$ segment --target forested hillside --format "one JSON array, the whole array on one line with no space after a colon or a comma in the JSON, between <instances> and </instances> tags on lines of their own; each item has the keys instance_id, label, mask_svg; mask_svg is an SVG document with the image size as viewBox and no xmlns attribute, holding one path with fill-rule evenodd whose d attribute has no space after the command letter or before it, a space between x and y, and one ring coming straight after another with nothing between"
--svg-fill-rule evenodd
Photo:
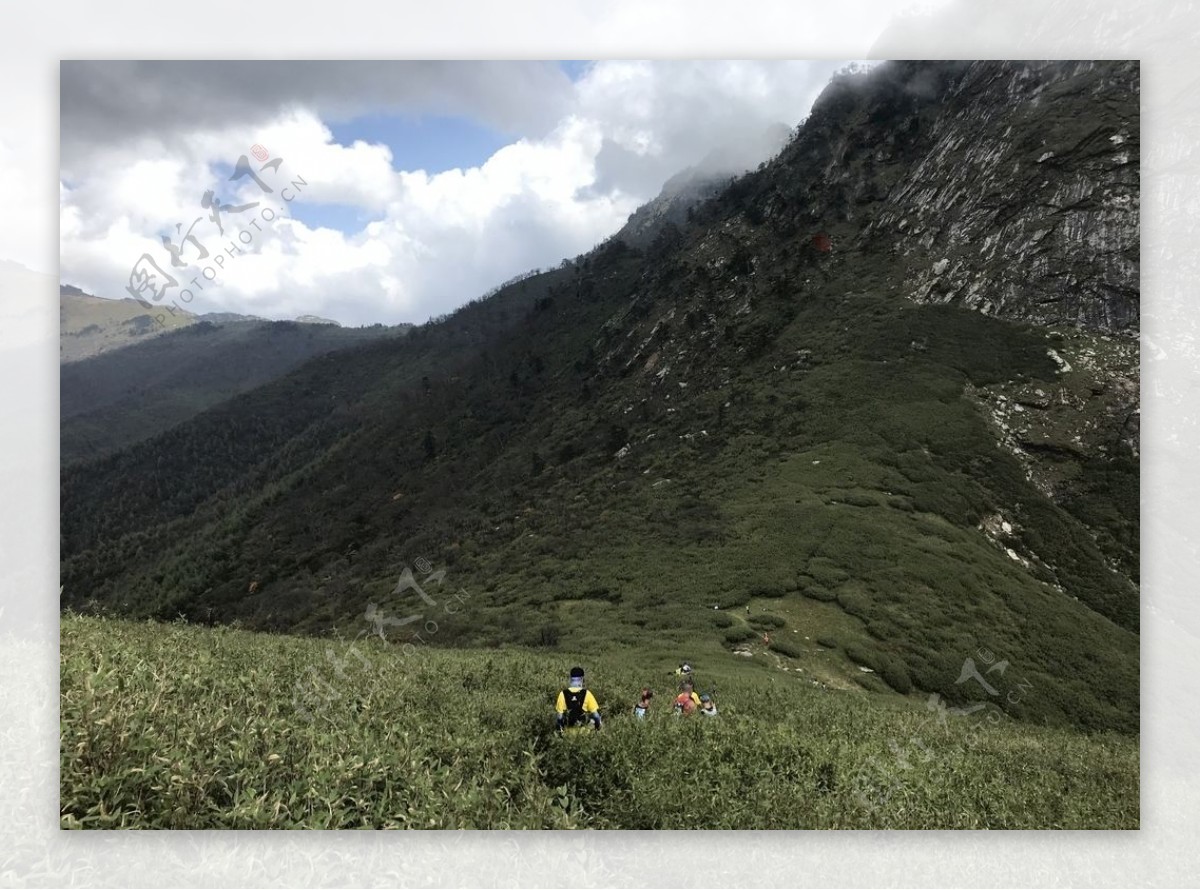
<instances>
[{"instance_id":1,"label":"forested hillside","mask_svg":"<svg viewBox=\"0 0 1200 890\"><path fill-rule=\"evenodd\" d=\"M314 357L376 339L404 334L408 327L347 329L335 325L241 320L215 323L202 319L182 329L94 357L63 365L60 374L60 453L63 464L98 458L167 430L214 405L273 380Z\"/></svg>"}]
</instances>

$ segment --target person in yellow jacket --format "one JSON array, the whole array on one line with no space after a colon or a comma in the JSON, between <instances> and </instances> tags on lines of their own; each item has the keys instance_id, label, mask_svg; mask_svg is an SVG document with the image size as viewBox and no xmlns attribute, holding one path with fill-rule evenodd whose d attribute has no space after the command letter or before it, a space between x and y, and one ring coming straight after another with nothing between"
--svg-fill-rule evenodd
<instances>
[{"instance_id":1,"label":"person in yellow jacket","mask_svg":"<svg viewBox=\"0 0 1200 890\"><path fill-rule=\"evenodd\" d=\"M601 728L602 722L597 702L591 691L585 688L583 667L575 667L571 669L567 686L559 692L556 704L556 727L560 733L567 728L586 725L590 720L597 731Z\"/></svg>"}]
</instances>

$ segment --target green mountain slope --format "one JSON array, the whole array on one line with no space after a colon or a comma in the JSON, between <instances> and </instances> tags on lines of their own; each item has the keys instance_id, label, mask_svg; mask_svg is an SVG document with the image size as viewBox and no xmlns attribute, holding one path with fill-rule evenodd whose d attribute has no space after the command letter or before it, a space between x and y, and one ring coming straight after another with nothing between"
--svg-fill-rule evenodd
<instances>
[{"instance_id":1,"label":"green mountain slope","mask_svg":"<svg viewBox=\"0 0 1200 890\"><path fill-rule=\"evenodd\" d=\"M402 334L408 327L349 329L330 324L307 324L296 322L238 321L216 324L202 320L183 329L62 367L60 377L61 459L63 464L100 457L164 431L218 403L277 378L313 357L383 337Z\"/></svg>"},{"instance_id":2,"label":"green mountain slope","mask_svg":"<svg viewBox=\"0 0 1200 890\"><path fill-rule=\"evenodd\" d=\"M621 828L625 829L812 828L1138 828L1138 749L1133 738L1023 726L991 708L968 715L941 715L905 702L822 689L802 679L752 662L696 663L700 688L715 691L717 718L671 716L668 660L620 648L587 660L590 684L607 719L603 731L556 737L552 731L553 700L568 662L561 656L515 651L440 651L424 646L411 651L370 638L351 643L64 616L62 628L62 753L60 808L63 828ZM659 692L644 723L627 713L639 689L648 684ZM994 680L1008 696L1024 687L1016 671Z\"/></svg>"},{"instance_id":3,"label":"green mountain slope","mask_svg":"<svg viewBox=\"0 0 1200 890\"><path fill-rule=\"evenodd\" d=\"M642 251L615 240L558 269L528 278L406 337L324 357L103 461L64 469L62 487L63 602L74 609L315 633L358 627L371 604L403 616L422 606L396 579L420 557L482 596L469 613L439 620L438 645L493 646L513 643L600 654L615 646L703 654L733 664L748 657L806 670L827 685L938 697L965 708L978 692L960 675L965 656L984 647L1029 678L1040 694L999 701L1006 712L1032 721L1135 732L1138 725L1136 359L1137 280L1124 246L1137 232L1136 202L1068 202L1073 189L1129 191L1129 169L1096 153L1136 151L1106 137L1137 130L1136 65L906 63L834 82L781 156L696 209L687 228L667 227ZM1005 185L998 171L1041 166L1029 147L1055 121L1088 119L1094 133L1078 153L1066 144L1044 194ZM1035 242L1044 252L1016 288L1014 268L1044 214L1065 220ZM1073 279L1107 282L1077 299L1046 301L1067 258ZM933 193L943 229L904 235ZM1022 136L976 152L979 136L1011 128ZM910 188L909 175L928 164L928 194Z\"/></svg>"},{"instance_id":4,"label":"green mountain slope","mask_svg":"<svg viewBox=\"0 0 1200 890\"><path fill-rule=\"evenodd\" d=\"M152 312L133 299L107 299L90 295L73 286L63 285L60 291L60 362L67 363L82 360L150 339L171 330L177 330L196 323L196 316L181 310L158 313Z\"/></svg>"}]
</instances>

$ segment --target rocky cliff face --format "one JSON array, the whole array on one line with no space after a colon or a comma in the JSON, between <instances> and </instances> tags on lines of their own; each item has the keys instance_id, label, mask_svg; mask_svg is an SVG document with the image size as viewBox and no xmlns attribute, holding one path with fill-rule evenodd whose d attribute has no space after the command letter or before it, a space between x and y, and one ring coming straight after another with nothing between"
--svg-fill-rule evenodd
<instances>
[{"instance_id":1,"label":"rocky cliff face","mask_svg":"<svg viewBox=\"0 0 1200 890\"><path fill-rule=\"evenodd\" d=\"M916 303L957 303L991 315L1047 326L1058 374L1055 387L1041 388L999 382L975 393L1000 445L1020 459L1030 480L1058 503L1082 503L1096 483L1081 483L1081 467L1138 458L1140 433L1139 326L1139 71L1137 62L978 62L949 73L935 117L908 173L892 188L859 240L884 239L910 272L900 289ZM1109 543L1115 567L1137 577L1136 535ZM912 76L904 80L906 92L919 91Z\"/></svg>"},{"instance_id":2,"label":"rocky cliff face","mask_svg":"<svg viewBox=\"0 0 1200 890\"><path fill-rule=\"evenodd\" d=\"M1138 63L1077 62L1011 63L978 62L965 69L945 90L945 108L930 128L928 148L894 189L864 235L888 238L897 253L921 258L921 266L910 283L910 298L923 302L958 302L987 313L1046 324L1071 324L1111 332L1137 331L1139 310L1139 170Z\"/></svg>"},{"instance_id":3,"label":"rocky cliff face","mask_svg":"<svg viewBox=\"0 0 1200 890\"><path fill-rule=\"evenodd\" d=\"M742 184L755 217L768 219L785 232L829 230L839 245L891 254L897 295L922 303L959 304L999 317L1043 324L1080 326L1101 332L1136 334L1139 314L1139 74L1137 62L989 62L887 63L871 72L838 76L822 95L797 139L785 149L776 168L756 182Z\"/></svg>"}]
</instances>

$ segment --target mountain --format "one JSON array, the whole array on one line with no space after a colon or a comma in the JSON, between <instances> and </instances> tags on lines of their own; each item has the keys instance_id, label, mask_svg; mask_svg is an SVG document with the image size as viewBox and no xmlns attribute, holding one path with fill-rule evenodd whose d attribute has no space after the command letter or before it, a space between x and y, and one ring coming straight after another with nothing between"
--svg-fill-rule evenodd
<instances>
[{"instance_id":1,"label":"mountain","mask_svg":"<svg viewBox=\"0 0 1200 890\"><path fill-rule=\"evenodd\" d=\"M146 342L157 336L203 322L215 325L244 322L267 322L263 317L231 312L211 312L198 315L179 309L161 313L148 310L135 300L127 298L115 299L97 297L86 293L76 286L65 284L60 286L60 361L64 363L79 361L134 344ZM337 321L310 314L297 316L295 322L303 324L340 326Z\"/></svg>"},{"instance_id":2,"label":"mountain","mask_svg":"<svg viewBox=\"0 0 1200 890\"><path fill-rule=\"evenodd\" d=\"M200 321L208 322L214 324L224 324L233 322L256 321L267 321L269 320L258 316L248 315L231 312L209 312L199 316Z\"/></svg>"},{"instance_id":3,"label":"mountain","mask_svg":"<svg viewBox=\"0 0 1200 890\"><path fill-rule=\"evenodd\" d=\"M724 173L707 173L690 168L668 179L657 197L635 211L615 237L629 246L643 249L649 247L657 238L678 239L680 228L687 224L689 212L702 202L716 195L730 183L732 177Z\"/></svg>"},{"instance_id":4,"label":"mountain","mask_svg":"<svg viewBox=\"0 0 1200 890\"><path fill-rule=\"evenodd\" d=\"M674 235L636 247L617 237L577 260L520 281L410 334L326 356L107 458L62 470L62 603L80 611L243 625L262 630L355 634L367 614L401 615L440 646L530 645L573 654L652 651L702 660L764 659L787 681L803 675L827 687L971 708L982 700L1019 719L1133 733L1138 729L1138 68L1136 63L907 62L836 77L780 155L695 207ZM1003 696L979 669L983 652L995 672L1020 676L1024 694ZM429 611L453 590L470 591L469 608Z\"/></svg>"},{"instance_id":5,"label":"mountain","mask_svg":"<svg viewBox=\"0 0 1200 890\"><path fill-rule=\"evenodd\" d=\"M87 294L73 285L62 285L60 292L60 361L66 363L88 358L194 324L197 317L183 310L158 313L152 312L133 299L106 299Z\"/></svg>"},{"instance_id":6,"label":"mountain","mask_svg":"<svg viewBox=\"0 0 1200 890\"><path fill-rule=\"evenodd\" d=\"M214 325L209 314L185 328L91 358L64 365L60 373L60 439L62 464L100 457L160 433L225 400L274 380L314 357L381 338L403 334L410 326L342 329L338 326L244 320Z\"/></svg>"},{"instance_id":7,"label":"mountain","mask_svg":"<svg viewBox=\"0 0 1200 890\"><path fill-rule=\"evenodd\" d=\"M734 179L754 165L753 159L776 155L792 135L787 125L780 125L763 132L757 140L733 142L709 152L701 161L668 179L657 197L636 210L614 237L631 247L648 248L656 238L675 239L679 228L687 223L689 211L703 201L716 195Z\"/></svg>"}]
</instances>

